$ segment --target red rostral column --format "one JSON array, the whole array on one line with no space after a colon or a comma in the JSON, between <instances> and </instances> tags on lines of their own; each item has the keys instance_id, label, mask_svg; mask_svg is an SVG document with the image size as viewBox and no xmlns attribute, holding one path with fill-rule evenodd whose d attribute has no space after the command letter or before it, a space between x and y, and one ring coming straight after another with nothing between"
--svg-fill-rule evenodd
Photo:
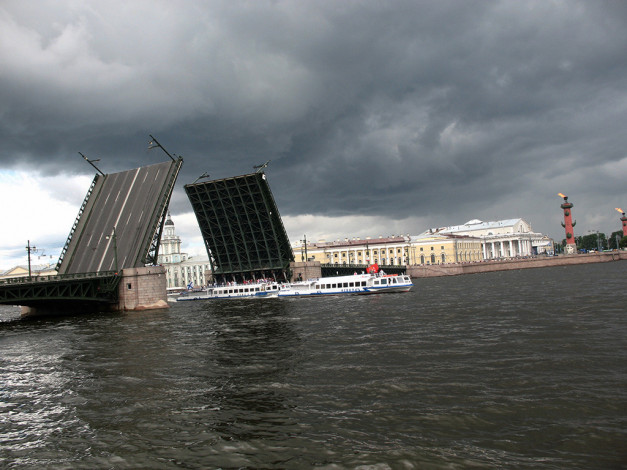
<instances>
[{"instance_id":1,"label":"red rostral column","mask_svg":"<svg viewBox=\"0 0 627 470\"><path fill-rule=\"evenodd\" d=\"M572 254L577 252L573 229L576 224L576 220L574 223L572 220L572 216L571 211L573 204L568 202L568 197L561 193L557 194L564 199L564 203L560 206L564 212L564 222L562 222L562 226L565 228L566 238L566 243L565 252L568 254Z\"/></svg>"},{"instance_id":2,"label":"red rostral column","mask_svg":"<svg viewBox=\"0 0 627 470\"><path fill-rule=\"evenodd\" d=\"M621 213L622 213L621 221L622 223L623 235L624 237L627 236L627 218L624 211L620 208L617 208L615 209Z\"/></svg>"}]
</instances>

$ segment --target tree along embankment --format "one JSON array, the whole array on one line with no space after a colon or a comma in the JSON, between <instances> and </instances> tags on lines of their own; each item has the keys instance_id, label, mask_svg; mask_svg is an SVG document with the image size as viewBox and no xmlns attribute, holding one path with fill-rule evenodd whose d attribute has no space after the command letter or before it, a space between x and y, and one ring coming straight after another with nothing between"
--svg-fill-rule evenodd
<instances>
[{"instance_id":1,"label":"tree along embankment","mask_svg":"<svg viewBox=\"0 0 627 470\"><path fill-rule=\"evenodd\" d=\"M407 266L407 274L414 278L459 275L498 271L547 267L580 264L609 262L623 260L627 260L627 251L614 251L610 252L606 252L552 256L554 257L542 256L531 258L497 260L469 263L447 264L423 265L415 265Z\"/></svg>"}]
</instances>

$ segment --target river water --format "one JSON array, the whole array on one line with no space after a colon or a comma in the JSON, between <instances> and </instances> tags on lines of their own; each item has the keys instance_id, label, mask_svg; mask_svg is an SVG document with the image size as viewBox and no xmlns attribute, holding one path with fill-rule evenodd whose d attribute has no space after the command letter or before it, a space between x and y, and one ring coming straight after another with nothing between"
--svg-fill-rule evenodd
<instances>
[{"instance_id":1,"label":"river water","mask_svg":"<svg viewBox=\"0 0 627 470\"><path fill-rule=\"evenodd\" d=\"M353 297L182 302L168 309L135 313L98 314L22 320L16 307L0 307L0 468L67 469L124 468L413 469L509 468L524 469L610 469L627 467L627 262L606 263L415 280L415 289L409 293Z\"/></svg>"}]
</instances>

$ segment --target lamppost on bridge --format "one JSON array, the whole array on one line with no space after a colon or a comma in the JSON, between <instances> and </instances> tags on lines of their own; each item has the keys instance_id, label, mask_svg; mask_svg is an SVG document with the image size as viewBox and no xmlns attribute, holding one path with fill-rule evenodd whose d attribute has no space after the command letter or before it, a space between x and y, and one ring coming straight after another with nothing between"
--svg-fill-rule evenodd
<instances>
[{"instance_id":1,"label":"lamppost on bridge","mask_svg":"<svg viewBox=\"0 0 627 470\"><path fill-rule=\"evenodd\" d=\"M299 241L302 243L301 250L301 261L306 261L308 260L307 255L307 244L306 235L304 235L304 239ZM304 259L303 256L303 245L304 247Z\"/></svg>"},{"instance_id":2,"label":"lamppost on bridge","mask_svg":"<svg viewBox=\"0 0 627 470\"><path fill-rule=\"evenodd\" d=\"M151 140L148 145L148 150L155 148L160 148L170 157L172 161L176 161L174 157L158 142L156 138L155 138L151 135L149 135L151 139ZM175 153L174 156L178 156ZM181 158L180 156L177 157Z\"/></svg>"},{"instance_id":3,"label":"lamppost on bridge","mask_svg":"<svg viewBox=\"0 0 627 470\"><path fill-rule=\"evenodd\" d=\"M30 244L30 240L28 240L26 249L28 254L28 273L29 279L31 276L31 253L35 253L37 252L37 248L35 246L31 246Z\"/></svg>"}]
</instances>

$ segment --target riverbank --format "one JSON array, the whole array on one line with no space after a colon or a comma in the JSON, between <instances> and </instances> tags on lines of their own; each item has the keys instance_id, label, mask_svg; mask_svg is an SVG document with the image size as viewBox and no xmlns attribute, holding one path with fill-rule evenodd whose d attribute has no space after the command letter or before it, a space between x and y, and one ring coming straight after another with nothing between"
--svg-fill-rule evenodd
<instances>
[{"instance_id":1,"label":"riverbank","mask_svg":"<svg viewBox=\"0 0 627 470\"><path fill-rule=\"evenodd\" d=\"M522 259L515 259L486 261L474 263L423 265L407 266L407 273L413 278L448 276L454 275L473 274L486 272L512 270L581 264L609 262L621 260L627 260L627 251L615 251L611 252L605 252L581 254L564 255L549 257L541 257Z\"/></svg>"}]
</instances>

